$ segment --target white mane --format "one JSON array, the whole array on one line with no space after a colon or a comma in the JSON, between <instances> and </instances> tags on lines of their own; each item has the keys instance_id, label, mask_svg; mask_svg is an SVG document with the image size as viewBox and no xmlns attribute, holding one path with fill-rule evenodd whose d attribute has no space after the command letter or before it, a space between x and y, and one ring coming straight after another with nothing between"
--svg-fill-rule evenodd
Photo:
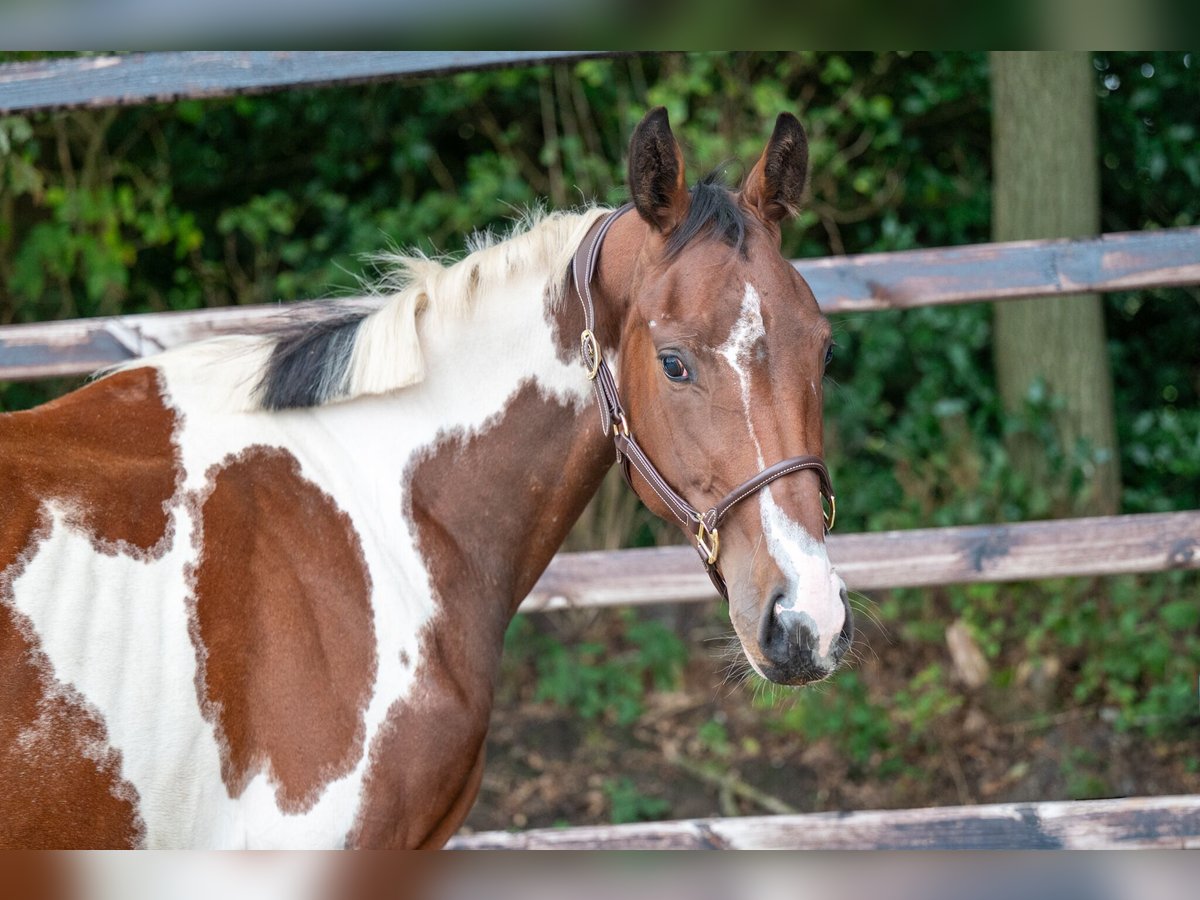
<instances>
[{"instance_id":1,"label":"white mane","mask_svg":"<svg viewBox=\"0 0 1200 900\"><path fill-rule=\"evenodd\" d=\"M521 276L543 275L545 287L529 301L559 303L566 282L565 275L575 250L595 220L609 210L592 206L581 212L551 212L535 209L520 217L506 234L478 233L469 238L467 255L459 259L432 258L418 251L387 253L375 258L382 277L366 291L382 304L357 322L351 317L346 323L353 340L328 341L323 351L312 355L322 370L309 373L323 388L316 405L395 391L420 383L426 372L419 325L468 319L487 294ZM162 366L170 376L202 380L214 404L228 410L264 409L262 388L276 350L296 335L349 314L354 305L330 302L281 309L279 320L269 319L260 333L216 337L171 349L150 359L131 360L102 374L149 364Z\"/></svg>"},{"instance_id":2,"label":"white mane","mask_svg":"<svg viewBox=\"0 0 1200 900\"><path fill-rule=\"evenodd\" d=\"M377 260L388 272L371 293L389 296L384 306L363 320L348 365L347 397L384 393L421 382L426 368L416 326L421 316L431 316L443 321L468 317L481 294L525 273L544 273L552 304L559 303L571 257L593 222L608 210L594 206L581 213L548 213L536 208L519 219L506 234L477 233L468 240L468 255L457 261L438 260L417 252L383 254Z\"/></svg>"}]
</instances>

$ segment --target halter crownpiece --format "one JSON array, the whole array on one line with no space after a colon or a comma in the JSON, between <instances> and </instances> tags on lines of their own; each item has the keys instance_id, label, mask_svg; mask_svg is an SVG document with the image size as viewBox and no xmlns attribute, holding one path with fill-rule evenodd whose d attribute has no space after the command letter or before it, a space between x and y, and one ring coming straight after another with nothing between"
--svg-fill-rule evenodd
<instances>
[{"instance_id":1,"label":"halter crownpiece","mask_svg":"<svg viewBox=\"0 0 1200 900\"><path fill-rule=\"evenodd\" d=\"M696 547L712 582L722 596L728 599L726 584L717 567L720 549L719 528L733 507L780 477L806 470L814 471L819 479L821 493L829 508L822 510L826 532L833 529L836 519L836 501L827 467L819 456L808 455L789 458L773 464L733 489L713 507L703 514L670 486L632 435L613 374L604 358L595 330L595 311L591 288L601 246L609 228L634 205L629 203L598 219L587 233L573 256L570 271L584 313L584 328L580 337L581 360L594 387L603 431L612 437L625 480L633 488L630 468L636 469L646 483L685 528L693 531Z\"/></svg>"}]
</instances>

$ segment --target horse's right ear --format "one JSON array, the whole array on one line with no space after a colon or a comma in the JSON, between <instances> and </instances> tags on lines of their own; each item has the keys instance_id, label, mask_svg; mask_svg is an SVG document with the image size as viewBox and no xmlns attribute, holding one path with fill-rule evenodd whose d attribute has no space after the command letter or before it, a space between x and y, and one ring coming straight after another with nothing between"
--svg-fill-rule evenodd
<instances>
[{"instance_id":1,"label":"horse's right ear","mask_svg":"<svg viewBox=\"0 0 1200 900\"><path fill-rule=\"evenodd\" d=\"M662 234L668 234L683 220L691 201L686 185L682 152L671 131L666 108L660 107L649 112L637 126L631 139L628 172L628 179L632 200L641 217Z\"/></svg>"}]
</instances>

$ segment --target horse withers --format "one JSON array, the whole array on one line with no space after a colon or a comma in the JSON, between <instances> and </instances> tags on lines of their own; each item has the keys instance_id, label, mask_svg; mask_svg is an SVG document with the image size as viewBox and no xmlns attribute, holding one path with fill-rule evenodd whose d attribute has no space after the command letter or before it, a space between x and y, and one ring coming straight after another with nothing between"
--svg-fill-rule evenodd
<instances>
[{"instance_id":1,"label":"horse withers","mask_svg":"<svg viewBox=\"0 0 1200 900\"><path fill-rule=\"evenodd\" d=\"M808 166L805 134L794 116L780 115L767 147L737 193L708 178L687 189L681 153L661 108L645 117L630 141L631 213L598 209L536 217L502 241L483 241L453 265L397 256L391 291L374 310L319 305L287 313L262 333L212 339L131 363L46 406L0 419L0 847L432 847L446 842L475 801L504 629L614 460L613 440L634 488L654 512L678 520L729 601L730 617L752 668L771 681L799 685L831 674L853 639L845 590L823 549L832 491L822 462L822 379L831 333L807 285L780 253L779 223L799 205Z\"/></svg>"}]
</instances>

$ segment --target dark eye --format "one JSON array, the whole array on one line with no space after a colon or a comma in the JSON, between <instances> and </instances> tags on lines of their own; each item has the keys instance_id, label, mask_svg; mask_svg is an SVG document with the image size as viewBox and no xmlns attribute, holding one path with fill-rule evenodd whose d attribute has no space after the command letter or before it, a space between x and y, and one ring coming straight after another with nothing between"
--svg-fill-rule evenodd
<instances>
[{"instance_id":1,"label":"dark eye","mask_svg":"<svg viewBox=\"0 0 1200 900\"><path fill-rule=\"evenodd\" d=\"M689 372L681 359L676 355L668 354L661 357L661 362L663 367L663 371L670 380L679 382L686 381L689 377Z\"/></svg>"},{"instance_id":2,"label":"dark eye","mask_svg":"<svg viewBox=\"0 0 1200 900\"><path fill-rule=\"evenodd\" d=\"M834 354L834 346L831 344L828 348L826 353L824 363L826 367L832 362Z\"/></svg>"}]
</instances>

